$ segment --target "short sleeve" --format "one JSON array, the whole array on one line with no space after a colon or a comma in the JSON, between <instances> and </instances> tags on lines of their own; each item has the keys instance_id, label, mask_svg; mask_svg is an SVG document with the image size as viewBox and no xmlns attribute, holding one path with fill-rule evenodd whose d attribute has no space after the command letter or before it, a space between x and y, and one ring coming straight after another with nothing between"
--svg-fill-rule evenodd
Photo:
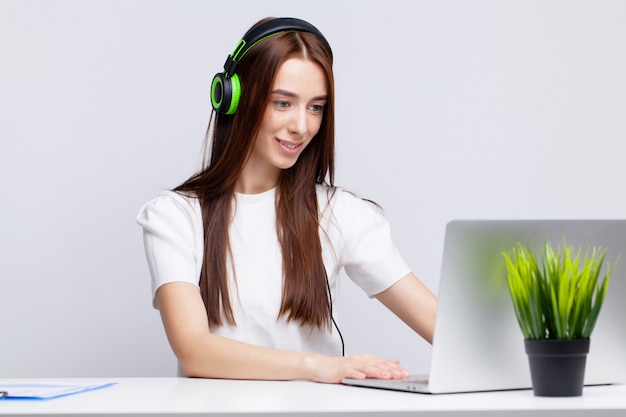
<instances>
[{"instance_id":1,"label":"short sleeve","mask_svg":"<svg viewBox=\"0 0 626 417\"><path fill-rule=\"evenodd\" d=\"M153 303L154 307L158 308L155 303L155 296L159 287L166 283L173 282L187 282L198 286L203 254L203 237L202 220L200 206L196 199L185 197L173 192L166 191L143 206L136 217L137 222L143 229L143 237L146 256L151 277Z\"/></svg>"},{"instance_id":2,"label":"short sleeve","mask_svg":"<svg viewBox=\"0 0 626 417\"><path fill-rule=\"evenodd\" d=\"M346 191L338 190L333 198L332 206L344 245L341 254L341 263L347 275L371 297L385 290L411 271L393 242L390 225L381 208L373 203L362 199Z\"/></svg>"}]
</instances>

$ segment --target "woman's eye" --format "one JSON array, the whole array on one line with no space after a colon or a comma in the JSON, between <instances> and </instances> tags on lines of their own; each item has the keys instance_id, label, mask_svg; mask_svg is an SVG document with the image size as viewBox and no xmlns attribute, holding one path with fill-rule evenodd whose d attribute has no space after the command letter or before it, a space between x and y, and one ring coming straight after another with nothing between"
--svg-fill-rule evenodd
<instances>
[{"instance_id":1,"label":"woman's eye","mask_svg":"<svg viewBox=\"0 0 626 417\"><path fill-rule=\"evenodd\" d=\"M284 109L290 107L290 103L287 101L280 101L280 100L274 102L275 106L280 109Z\"/></svg>"},{"instance_id":2,"label":"woman's eye","mask_svg":"<svg viewBox=\"0 0 626 417\"><path fill-rule=\"evenodd\" d=\"M309 105L309 110L314 113L319 113L323 112L324 108L324 106L322 105L311 105L310 107Z\"/></svg>"}]
</instances>

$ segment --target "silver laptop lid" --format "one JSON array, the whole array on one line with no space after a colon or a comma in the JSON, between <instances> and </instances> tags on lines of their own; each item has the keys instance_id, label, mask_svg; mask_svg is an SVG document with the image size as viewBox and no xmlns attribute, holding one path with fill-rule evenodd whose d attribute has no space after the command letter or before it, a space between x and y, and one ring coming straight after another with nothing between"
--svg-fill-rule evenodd
<instances>
[{"instance_id":1,"label":"silver laptop lid","mask_svg":"<svg viewBox=\"0 0 626 417\"><path fill-rule=\"evenodd\" d=\"M562 244L564 236L572 247L601 246L608 249L606 263L613 263L620 254L622 259L613 273L604 305L591 339L590 353L587 359L585 384L597 384L626 382L626 220L455 220L447 225L439 289L439 300L430 371L429 391L435 393L530 388L530 373L522 335L517 323L508 291L505 265L502 253L519 243L527 244L537 252L548 238L555 247Z\"/></svg>"}]
</instances>

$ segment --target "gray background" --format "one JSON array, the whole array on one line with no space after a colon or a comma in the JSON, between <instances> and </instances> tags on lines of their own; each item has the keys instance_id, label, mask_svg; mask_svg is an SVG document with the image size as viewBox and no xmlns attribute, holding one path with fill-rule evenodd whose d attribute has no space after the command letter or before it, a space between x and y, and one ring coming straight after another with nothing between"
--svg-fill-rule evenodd
<instances>
[{"instance_id":1,"label":"gray background","mask_svg":"<svg viewBox=\"0 0 626 417\"><path fill-rule=\"evenodd\" d=\"M436 293L445 224L455 218L621 218L626 212L624 193L626 114L626 2L605 0L361 1L320 0L313 2L239 0L235 2L197 1L4 1L0 6L0 377L106 376L154 376L175 374L175 361L164 335L158 314L151 306L148 273L135 215L145 201L185 180L199 165L203 137L210 114L209 91L211 79L250 24L265 16L296 16L311 21L328 37L335 54L337 106L337 183L383 205L391 221L396 243L418 276ZM339 298L339 325L346 339L348 353L366 352L398 359L413 372L427 372L431 349L403 324L346 279Z\"/></svg>"}]
</instances>

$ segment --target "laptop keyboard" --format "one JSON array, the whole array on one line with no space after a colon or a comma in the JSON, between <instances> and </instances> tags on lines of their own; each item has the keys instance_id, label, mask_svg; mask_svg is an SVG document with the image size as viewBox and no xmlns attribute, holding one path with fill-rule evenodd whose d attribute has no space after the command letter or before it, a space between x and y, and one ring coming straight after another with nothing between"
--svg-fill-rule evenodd
<instances>
[{"instance_id":1,"label":"laptop keyboard","mask_svg":"<svg viewBox=\"0 0 626 417\"><path fill-rule=\"evenodd\" d=\"M407 379L401 380L403 381L416 384L428 385L429 381L429 376L427 375L410 375Z\"/></svg>"}]
</instances>

